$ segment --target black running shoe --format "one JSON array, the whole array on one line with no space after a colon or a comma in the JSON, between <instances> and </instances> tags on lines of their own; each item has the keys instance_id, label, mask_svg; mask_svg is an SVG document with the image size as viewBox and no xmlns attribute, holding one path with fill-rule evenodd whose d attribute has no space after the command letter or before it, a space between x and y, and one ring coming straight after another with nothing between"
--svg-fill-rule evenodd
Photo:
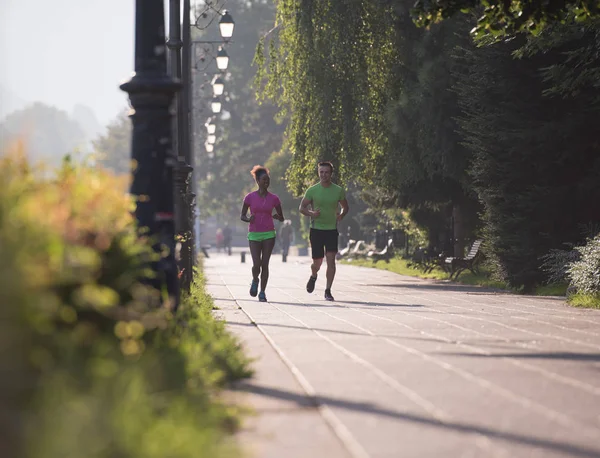
<instances>
[{"instance_id":1,"label":"black running shoe","mask_svg":"<svg viewBox=\"0 0 600 458\"><path fill-rule=\"evenodd\" d=\"M324 297L326 301L334 301L334 297L332 295L330 289L326 289L325 292Z\"/></svg>"},{"instance_id":2,"label":"black running shoe","mask_svg":"<svg viewBox=\"0 0 600 458\"><path fill-rule=\"evenodd\" d=\"M253 279L251 285L249 293L251 297L256 297L258 292L259 281Z\"/></svg>"},{"instance_id":3,"label":"black running shoe","mask_svg":"<svg viewBox=\"0 0 600 458\"><path fill-rule=\"evenodd\" d=\"M306 289L308 293L312 293L314 291L317 278L315 275L315 277L311 276L309 279L308 283L307 281Z\"/></svg>"}]
</instances>

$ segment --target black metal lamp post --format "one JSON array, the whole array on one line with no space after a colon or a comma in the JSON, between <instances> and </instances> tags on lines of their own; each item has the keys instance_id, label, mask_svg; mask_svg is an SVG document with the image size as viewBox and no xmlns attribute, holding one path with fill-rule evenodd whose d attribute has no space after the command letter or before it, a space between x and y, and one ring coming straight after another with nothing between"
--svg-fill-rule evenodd
<instances>
[{"instance_id":1,"label":"black metal lamp post","mask_svg":"<svg viewBox=\"0 0 600 458\"><path fill-rule=\"evenodd\" d=\"M151 264L155 275L146 281L159 291L166 289L171 307L176 309L179 303L179 290L177 266L175 259L175 241L173 183L173 169L175 165L175 158L172 149L171 113L170 109L174 95L180 89L180 83L167 74L165 35L164 7L162 0L136 0L135 45L135 74L130 80L120 86L129 96L132 108L131 118L133 126L132 145L132 158L136 166L130 191L137 199L135 213L139 228L147 228L148 234L154 241L154 248L160 258Z\"/></svg>"},{"instance_id":2,"label":"black metal lamp post","mask_svg":"<svg viewBox=\"0 0 600 458\"><path fill-rule=\"evenodd\" d=\"M181 246L181 261L182 273L181 286L184 290L188 290L192 280L192 270L196 260L196 249L195 244L199 242L194 238L194 226L196 219L195 179L191 178L184 180L183 174L192 175L195 166L194 161L192 141L193 122L192 105L192 86L193 82L191 61L192 57L193 43L213 43L206 41L192 42L191 35L190 0L183 0L183 21L181 35L182 40L181 55L181 77L183 89L178 101L178 117L179 143L178 147L180 162L178 169L182 175L178 180L181 193L185 188L185 198L182 198L181 215L181 228L179 232L183 239ZM227 42L233 34L234 24L232 17L227 11L222 12L215 8L212 2L207 2L204 9L196 19L194 24L197 28L202 29L199 24L200 18L209 18L207 13L211 10L221 16L219 23L219 28L223 39ZM229 58L224 49L220 48L216 58L218 68L222 70L227 68ZM223 90L225 83L221 80L218 87ZM180 16L178 10L175 16L178 20ZM182 210L185 201L186 210ZM187 183L184 188L183 182Z\"/></svg>"},{"instance_id":3,"label":"black metal lamp post","mask_svg":"<svg viewBox=\"0 0 600 458\"><path fill-rule=\"evenodd\" d=\"M191 93L192 80L190 43L191 39L191 25L190 21L191 9L191 0L183 0L183 22L182 39L183 43L182 56L182 78L183 88L181 96L183 111L180 117L180 125L184 131L182 141L183 145L180 154L184 157L186 165L190 166L190 178L186 187L185 206L182 217L186 220L184 240L181 245L181 263L188 272L188 276L182 279L182 286L188 291L191 284L193 273L193 267L196 263L196 241L194 235L194 200L191 195L195 189L195 184L193 179L194 161L191 133L192 132Z\"/></svg>"},{"instance_id":4,"label":"black metal lamp post","mask_svg":"<svg viewBox=\"0 0 600 458\"><path fill-rule=\"evenodd\" d=\"M175 106L177 115L172 125L172 129L176 140L177 163L174 171L175 175L175 226L180 248L178 261L180 276L180 286L183 291L189 291L193 276L193 255L188 252L194 248L189 244L193 243L193 228L190 224L190 211L188 203L188 197L192 168L188 161L186 145L187 140L186 133L187 116L186 111L186 102L181 91L176 94ZM182 79L182 53L183 42L181 38L181 24L180 20L181 10L181 0L169 0L169 38L167 43L170 53L170 70L173 77Z\"/></svg>"}]
</instances>

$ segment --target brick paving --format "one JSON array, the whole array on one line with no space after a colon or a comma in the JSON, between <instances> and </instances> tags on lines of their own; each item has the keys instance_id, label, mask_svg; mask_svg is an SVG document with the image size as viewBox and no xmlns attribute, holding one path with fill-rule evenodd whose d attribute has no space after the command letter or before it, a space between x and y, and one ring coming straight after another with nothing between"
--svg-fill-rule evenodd
<instances>
[{"instance_id":1,"label":"brick paving","mask_svg":"<svg viewBox=\"0 0 600 458\"><path fill-rule=\"evenodd\" d=\"M248 296L251 260L242 263L238 252L231 256L216 253L204 261L208 289L219 308L218 312L255 360L256 377L238 386L239 401L252 407L256 414L248 417L238 439L250 457L271 458L506 457L600 457L600 311L569 308L562 299L511 295L478 288L417 279L374 269L339 265L333 291L336 303L323 300L325 272L322 268L314 294L305 292L310 260L306 257L290 257L286 264L275 254L271 261L271 278L267 290L268 304Z\"/></svg>"}]
</instances>

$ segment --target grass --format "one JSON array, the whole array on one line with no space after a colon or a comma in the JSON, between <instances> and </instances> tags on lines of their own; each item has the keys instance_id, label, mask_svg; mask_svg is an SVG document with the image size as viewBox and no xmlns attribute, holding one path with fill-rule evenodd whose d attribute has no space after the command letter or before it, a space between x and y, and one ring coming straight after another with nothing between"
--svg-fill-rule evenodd
<instances>
[{"instance_id":1,"label":"grass","mask_svg":"<svg viewBox=\"0 0 600 458\"><path fill-rule=\"evenodd\" d=\"M566 293L568 285L569 284L563 283L559 284L542 285L536 288L535 295L542 296L566 296Z\"/></svg>"},{"instance_id":2,"label":"grass","mask_svg":"<svg viewBox=\"0 0 600 458\"><path fill-rule=\"evenodd\" d=\"M366 259L358 259L343 262L353 265L387 270L398 274L427 279L442 280L449 280L449 274L440 268L436 268L430 272L426 273L418 269L409 266L407 260L398 257L391 259L388 264L382 260L376 262ZM474 274L469 271L462 272L457 280L452 280L453 282L468 285L473 285L491 288L502 289L508 289L506 283L492 279L488 269L484 265L478 274Z\"/></svg>"},{"instance_id":3,"label":"grass","mask_svg":"<svg viewBox=\"0 0 600 458\"><path fill-rule=\"evenodd\" d=\"M568 298L568 303L574 307L589 308L600 309L600 294L591 294L577 293Z\"/></svg>"},{"instance_id":4,"label":"grass","mask_svg":"<svg viewBox=\"0 0 600 458\"><path fill-rule=\"evenodd\" d=\"M125 458L227 458L241 455L226 439L238 426L241 410L220 400L220 391L230 383L251 376L249 363L238 343L226 330L223 322L215 319L212 313L213 301L205 292L202 275L198 274L197 283L188 297L184 298L178 315L168 320L167 326L145 341L145 351L134 357L124 357L117 342L109 336L96 342L91 349L72 349L68 360L56 360L52 368L41 375L31 406L23 417L28 419L27 423L25 456L29 458L55 458L70 457L111 458L117 456Z\"/></svg>"},{"instance_id":5,"label":"grass","mask_svg":"<svg viewBox=\"0 0 600 458\"><path fill-rule=\"evenodd\" d=\"M409 266L407 260L397 257L392 259L387 263L382 260L374 262L368 259L355 259L351 261L342 261L342 262L353 265L387 270L398 274L403 275L427 279L440 280L449 280L449 274L440 268L437 268L427 274L422 271ZM460 284L477 286L514 292L518 292L516 289L512 288L505 282L494 279L492 275L490 266L484 264L479 267L479 272L475 274L467 270L462 272L457 279L451 281ZM567 287L566 283L556 285L546 285L536 288L535 294L542 296L565 296Z\"/></svg>"},{"instance_id":6,"label":"grass","mask_svg":"<svg viewBox=\"0 0 600 458\"><path fill-rule=\"evenodd\" d=\"M351 265L374 268L391 271L398 274L422 278L441 280L448 279L448 274L440 269L434 269L432 272L428 273L409 267L407 261L401 258L391 258L388 264L382 260L374 262L368 259L354 259L350 261L343 260L343 262Z\"/></svg>"}]
</instances>

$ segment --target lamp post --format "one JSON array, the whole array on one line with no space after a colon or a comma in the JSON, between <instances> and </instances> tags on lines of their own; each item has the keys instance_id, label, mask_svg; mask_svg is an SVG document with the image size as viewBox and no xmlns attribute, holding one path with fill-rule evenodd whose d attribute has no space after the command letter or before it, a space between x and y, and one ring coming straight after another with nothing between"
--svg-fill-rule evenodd
<instances>
[{"instance_id":1,"label":"lamp post","mask_svg":"<svg viewBox=\"0 0 600 458\"><path fill-rule=\"evenodd\" d=\"M212 82L213 92L214 96L220 96L223 94L224 90L224 83L223 79L219 76L215 76L215 77Z\"/></svg>"},{"instance_id":2,"label":"lamp post","mask_svg":"<svg viewBox=\"0 0 600 458\"><path fill-rule=\"evenodd\" d=\"M229 57L225 50L221 47L219 47L219 48L216 59L218 69L223 71L227 69L229 61Z\"/></svg>"},{"instance_id":3,"label":"lamp post","mask_svg":"<svg viewBox=\"0 0 600 458\"><path fill-rule=\"evenodd\" d=\"M219 22L219 27L221 36L226 42L232 37L234 29L235 24L232 17L228 11L229 10L224 10L221 18Z\"/></svg>"},{"instance_id":4,"label":"lamp post","mask_svg":"<svg viewBox=\"0 0 600 458\"><path fill-rule=\"evenodd\" d=\"M188 201L189 187L192 169L186 156L186 125L185 104L181 92L178 91L174 106L177 114L172 125L177 161L174 173L175 187L174 191L175 207L175 228L180 248L179 255L180 288L184 291L189 291L193 276L192 256L186 256L185 252L190 249L186 242L191 238L192 229L189 222L190 218ZM181 52L183 45L181 38L181 24L180 20L181 10L181 0L169 0L169 37L167 43L170 53L170 72L173 77L182 79L182 57Z\"/></svg>"},{"instance_id":5,"label":"lamp post","mask_svg":"<svg viewBox=\"0 0 600 458\"><path fill-rule=\"evenodd\" d=\"M159 292L166 288L170 305L175 310L179 304L179 289L175 256L175 241L173 183L173 170L175 159L172 149L171 113L170 109L173 98L180 86L179 82L167 74L165 39L164 7L162 0L136 0L135 31L135 75L119 88L128 93L132 108L131 116L133 126L132 139L132 159L138 165L134 171L130 192L136 199L135 214L139 228L146 228L153 242L153 247L159 258L150 264L155 275L145 281Z\"/></svg>"},{"instance_id":6,"label":"lamp post","mask_svg":"<svg viewBox=\"0 0 600 458\"><path fill-rule=\"evenodd\" d=\"M188 174L188 178L180 189L184 194L181 200L181 223L182 227L181 236L180 263L183 270L181 281L181 285L184 291L189 291L193 276L193 270L196 255L193 220L194 222L194 201L191 195L194 189L193 175L194 161L192 153L190 132L192 123L191 110L190 87L192 83L191 74L189 43L191 39L190 20L191 0L183 0L182 43L181 70L182 79L181 108L178 112L178 127L182 130L181 139L181 145L179 153L183 160L182 167Z\"/></svg>"},{"instance_id":7,"label":"lamp post","mask_svg":"<svg viewBox=\"0 0 600 458\"><path fill-rule=\"evenodd\" d=\"M183 7L182 58L181 62L183 90L181 96L181 104L184 112L180 118L183 119L183 137L181 141L180 153L185 157L185 165L190 166L193 174L194 160L192 142L193 123L192 78L192 54L194 44L201 44L222 45L231 39L235 25L232 17L226 10L222 12L215 8L212 2L207 2L193 24L200 29L205 28L213 22L216 16L220 16L219 29L223 41L219 42L191 40L190 0L183 0ZM193 238L196 207L195 193L196 189L196 182L193 178L186 194L188 206L189 238L182 243L181 256L181 264L192 266L195 262L195 243L199 242ZM220 46L216 54L215 59L220 70L227 69L229 58L224 48ZM213 81L213 89L215 97L224 91L224 79L216 77ZM212 130L211 144L211 150L216 140L216 126L213 121L207 129ZM221 102L217 100L210 105L214 114L221 112ZM202 18L206 19L211 9L214 14L205 27L201 27L199 23ZM182 286L187 287L186 283L182 281Z\"/></svg>"},{"instance_id":8,"label":"lamp post","mask_svg":"<svg viewBox=\"0 0 600 458\"><path fill-rule=\"evenodd\" d=\"M211 105L211 109L214 114L217 114L221 112L222 107L222 103L219 97L215 96L212 98Z\"/></svg>"}]
</instances>

